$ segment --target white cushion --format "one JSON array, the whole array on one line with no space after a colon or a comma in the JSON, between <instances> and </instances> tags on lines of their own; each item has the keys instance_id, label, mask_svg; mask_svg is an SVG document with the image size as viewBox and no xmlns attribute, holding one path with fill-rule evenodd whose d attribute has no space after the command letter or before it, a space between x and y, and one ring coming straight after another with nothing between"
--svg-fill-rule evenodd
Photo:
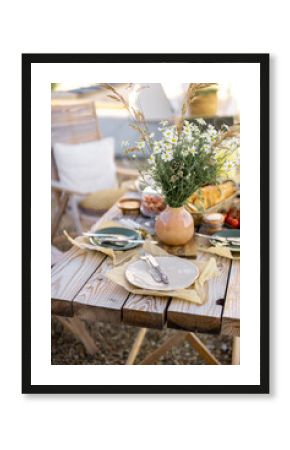
<instances>
[{"instance_id":1,"label":"white cushion","mask_svg":"<svg viewBox=\"0 0 290 450\"><path fill-rule=\"evenodd\" d=\"M110 137L101 140L78 144L55 143L53 147L54 155L61 183L65 186L81 193L90 193L102 189L113 188L117 186L116 169L114 158L114 139Z\"/></svg>"}]
</instances>

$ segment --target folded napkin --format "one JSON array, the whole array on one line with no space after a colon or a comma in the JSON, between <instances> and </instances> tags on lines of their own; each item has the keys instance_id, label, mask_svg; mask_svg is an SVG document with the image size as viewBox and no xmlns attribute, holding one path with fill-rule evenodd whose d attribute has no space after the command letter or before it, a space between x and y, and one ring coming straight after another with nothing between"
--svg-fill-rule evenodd
<instances>
[{"instance_id":1,"label":"folded napkin","mask_svg":"<svg viewBox=\"0 0 290 450\"><path fill-rule=\"evenodd\" d=\"M199 246L198 249L198 251L200 251L204 252L223 257L228 258L234 260L238 260L240 259L239 253L234 252L232 253L229 248L221 246L215 246L205 247Z\"/></svg>"},{"instance_id":2,"label":"folded napkin","mask_svg":"<svg viewBox=\"0 0 290 450\"><path fill-rule=\"evenodd\" d=\"M122 250L118 251L108 248L101 246L91 244L88 237L84 236L79 236L73 239L64 229L64 234L69 241L74 245L81 249L85 249L89 250L98 251L112 258L113 265L118 265L123 263L131 259L134 255L138 254L140 247L136 247L131 250L122 251ZM130 228L119 224L118 222L110 221L102 222L98 223L93 227L93 231L103 228L115 226L120 227L126 229L130 229Z\"/></svg>"},{"instance_id":3,"label":"folded napkin","mask_svg":"<svg viewBox=\"0 0 290 450\"><path fill-rule=\"evenodd\" d=\"M112 281L126 289L128 292L139 295L148 295L162 297L173 297L200 305L206 301L207 297L208 286L204 284L208 280L219 275L219 272L217 267L215 258L211 257L205 261L195 261L194 263L199 269L200 273L199 277L191 287L172 291L159 291L137 288L128 282L125 276L126 269L129 263L139 258L135 255L130 261L116 267L106 273L106 277ZM143 246L145 251L155 256L170 256L167 252L159 247L148 242L145 242Z\"/></svg>"}]
</instances>

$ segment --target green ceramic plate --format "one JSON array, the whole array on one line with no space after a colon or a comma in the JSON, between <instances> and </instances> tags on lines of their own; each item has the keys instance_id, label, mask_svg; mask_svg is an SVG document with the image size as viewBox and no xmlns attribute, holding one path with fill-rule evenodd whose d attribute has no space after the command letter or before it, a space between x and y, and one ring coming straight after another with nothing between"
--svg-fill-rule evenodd
<instances>
[{"instance_id":1,"label":"green ceramic plate","mask_svg":"<svg viewBox=\"0 0 290 450\"><path fill-rule=\"evenodd\" d=\"M213 237L218 237L235 238L240 237L240 230L238 229L225 229L227 230L223 230L216 233L211 237L215 238ZM240 247L236 246L230 246L230 245L225 248L229 248L231 251L236 252L240 252ZM213 243L214 246L214 242L210 242Z\"/></svg>"},{"instance_id":2,"label":"green ceramic plate","mask_svg":"<svg viewBox=\"0 0 290 450\"><path fill-rule=\"evenodd\" d=\"M128 238L129 239L140 239L138 232L134 230L127 229L120 227L108 227L97 230L96 232L98 235L105 234L115 234L120 236L121 235ZM110 248L114 250L117 250L122 251L131 249L136 247L141 244L137 243L128 243L121 245L114 245L114 243L105 243L101 244L97 242L99 241L94 237L90 237L90 242L94 245L102 246L102 247L106 248Z\"/></svg>"}]
</instances>

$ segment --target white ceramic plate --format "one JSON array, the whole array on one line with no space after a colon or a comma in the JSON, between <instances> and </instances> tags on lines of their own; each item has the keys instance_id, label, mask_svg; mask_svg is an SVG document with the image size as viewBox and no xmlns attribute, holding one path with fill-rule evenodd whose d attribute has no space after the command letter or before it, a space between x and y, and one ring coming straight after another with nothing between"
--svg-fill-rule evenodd
<instances>
[{"instance_id":1,"label":"white ceramic plate","mask_svg":"<svg viewBox=\"0 0 290 450\"><path fill-rule=\"evenodd\" d=\"M152 277L145 261L141 260L135 261L128 265L125 274L126 278L131 284L144 289L153 290L168 291L186 288L193 284L199 275L199 270L195 264L187 260L172 256L155 257L161 268L166 274L169 280L169 284L157 283Z\"/></svg>"}]
</instances>

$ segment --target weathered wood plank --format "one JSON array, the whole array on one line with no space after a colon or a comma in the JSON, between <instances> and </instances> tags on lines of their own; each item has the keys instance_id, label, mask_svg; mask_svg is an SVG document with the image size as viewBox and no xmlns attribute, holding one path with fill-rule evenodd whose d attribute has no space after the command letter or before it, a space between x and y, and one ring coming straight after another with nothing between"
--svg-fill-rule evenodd
<instances>
[{"instance_id":1,"label":"weathered wood plank","mask_svg":"<svg viewBox=\"0 0 290 450\"><path fill-rule=\"evenodd\" d=\"M225 258L217 257L217 265L220 271L220 276L209 280L208 285L208 300L202 305L198 305L177 299L172 299L167 311L167 324L169 328L173 328L199 332L219 333L221 326L222 302L217 302L225 298L227 282L231 262ZM198 255L198 260L205 260L211 256L204 253L202 253Z\"/></svg>"},{"instance_id":2,"label":"weathered wood plank","mask_svg":"<svg viewBox=\"0 0 290 450\"><path fill-rule=\"evenodd\" d=\"M121 322L122 318L122 308L129 294L125 289L102 276L101 273L106 271L111 264L109 258L107 258L83 287L75 297L73 303L73 308L74 314L83 319L94 321L96 320L115 323Z\"/></svg>"},{"instance_id":3,"label":"weathered wood plank","mask_svg":"<svg viewBox=\"0 0 290 450\"><path fill-rule=\"evenodd\" d=\"M55 246L51 246L51 267L53 266L61 260L64 255L65 254L56 247Z\"/></svg>"},{"instance_id":4,"label":"weathered wood plank","mask_svg":"<svg viewBox=\"0 0 290 450\"><path fill-rule=\"evenodd\" d=\"M166 320L166 310L169 303L169 298L162 297L134 295L130 295L127 300L123 308L123 322L130 325L149 328L154 328L161 329L165 326Z\"/></svg>"},{"instance_id":5,"label":"weathered wood plank","mask_svg":"<svg viewBox=\"0 0 290 450\"><path fill-rule=\"evenodd\" d=\"M51 299L51 314L53 314L59 316L72 317L73 315L73 310L72 301L62 300Z\"/></svg>"},{"instance_id":6,"label":"weathered wood plank","mask_svg":"<svg viewBox=\"0 0 290 450\"><path fill-rule=\"evenodd\" d=\"M76 294L79 292L86 282L100 265L105 257L96 252L90 252L74 248L73 248L66 252L60 262L53 267L51 275L51 288L52 312L55 314L66 315L72 315L72 301Z\"/></svg>"},{"instance_id":7,"label":"weathered wood plank","mask_svg":"<svg viewBox=\"0 0 290 450\"><path fill-rule=\"evenodd\" d=\"M222 326L221 333L227 335L236 336L240 336L240 261L233 261L232 263L226 297L222 317Z\"/></svg>"}]
</instances>

